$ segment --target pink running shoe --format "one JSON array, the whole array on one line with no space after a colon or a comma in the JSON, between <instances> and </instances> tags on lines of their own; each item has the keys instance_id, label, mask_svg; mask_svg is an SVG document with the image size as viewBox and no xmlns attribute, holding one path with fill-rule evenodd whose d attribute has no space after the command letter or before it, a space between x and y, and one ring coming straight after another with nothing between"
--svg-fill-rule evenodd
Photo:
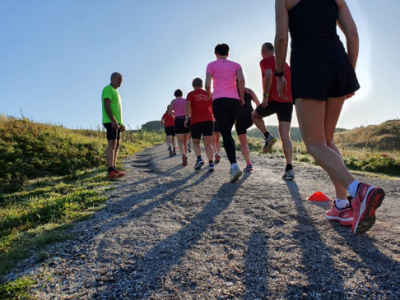
<instances>
[{"instance_id":1,"label":"pink running shoe","mask_svg":"<svg viewBox=\"0 0 400 300\"><path fill-rule=\"evenodd\" d=\"M369 230L374 224L376 220L375 212L377 208L379 208L385 196L385 192L381 188L369 185L361 182L358 186L357 193L351 205L353 209L353 215L352 232L358 235L363 233Z\"/></svg>"},{"instance_id":2,"label":"pink running shoe","mask_svg":"<svg viewBox=\"0 0 400 300\"><path fill-rule=\"evenodd\" d=\"M350 204L348 204L342 209L337 208L335 201L333 201L332 206L330 210L326 212L325 217L330 221L336 221L340 223L340 225L345 226L351 226L353 222L353 212Z\"/></svg>"}]
</instances>

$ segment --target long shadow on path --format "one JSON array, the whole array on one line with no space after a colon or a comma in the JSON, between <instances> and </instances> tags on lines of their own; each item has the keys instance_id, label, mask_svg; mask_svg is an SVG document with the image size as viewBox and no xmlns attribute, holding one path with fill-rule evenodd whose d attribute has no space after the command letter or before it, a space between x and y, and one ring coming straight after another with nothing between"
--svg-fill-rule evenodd
<instances>
[{"instance_id":1,"label":"long shadow on path","mask_svg":"<svg viewBox=\"0 0 400 300\"><path fill-rule=\"evenodd\" d=\"M376 287L371 289L364 286L357 288L360 294L367 292L371 293L374 290L373 294L382 297L392 299L400 299L400 263L397 261L382 253L380 249L375 245L376 241L372 238L365 234L359 236L355 236L346 228L338 226L333 226L337 233L345 239L349 248L361 258L362 262L355 260L346 260L346 263L353 267L356 270L361 270L362 273L368 273L369 275L374 277L374 281L369 284Z\"/></svg>"},{"instance_id":2,"label":"long shadow on path","mask_svg":"<svg viewBox=\"0 0 400 300\"><path fill-rule=\"evenodd\" d=\"M157 291L162 286L163 276L167 275L172 267L179 264L188 250L200 240L203 234L215 221L216 217L229 207L236 192L246 178L236 184L226 183L221 186L217 193L203 209L203 210L192 219L190 224L156 245L142 258L136 261L134 268L120 269L120 274L127 277L130 275L131 287L132 287L131 296L138 298L148 297L153 292Z\"/></svg>"},{"instance_id":3,"label":"long shadow on path","mask_svg":"<svg viewBox=\"0 0 400 300\"><path fill-rule=\"evenodd\" d=\"M303 254L302 259L303 268L298 272L307 274L308 282L308 286L298 285L288 285L288 291L287 298L302 297L305 292L311 299L319 296L323 299L341 299L345 297L344 290L344 285L343 278L340 273L335 267L335 263L332 258L333 254L331 250L326 246L319 233L318 229L309 215L305 207L297 185L295 181L285 181L296 206L298 227L293 233L293 238L297 240Z\"/></svg>"}]
</instances>

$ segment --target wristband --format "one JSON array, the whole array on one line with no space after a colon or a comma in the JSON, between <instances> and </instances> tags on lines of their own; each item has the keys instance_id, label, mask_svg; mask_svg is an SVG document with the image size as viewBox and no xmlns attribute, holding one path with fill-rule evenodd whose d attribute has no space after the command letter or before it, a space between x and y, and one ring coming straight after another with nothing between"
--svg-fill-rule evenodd
<instances>
[{"instance_id":1,"label":"wristband","mask_svg":"<svg viewBox=\"0 0 400 300\"><path fill-rule=\"evenodd\" d=\"M263 96L263 97L268 98L269 96L269 94L268 93L264 93Z\"/></svg>"},{"instance_id":2,"label":"wristband","mask_svg":"<svg viewBox=\"0 0 400 300\"><path fill-rule=\"evenodd\" d=\"M275 76L277 77L281 77L284 76L284 71L282 72L278 72L276 68L275 72Z\"/></svg>"},{"instance_id":3,"label":"wristband","mask_svg":"<svg viewBox=\"0 0 400 300\"><path fill-rule=\"evenodd\" d=\"M190 117L189 116L185 116L185 119L189 119Z\"/></svg>"}]
</instances>

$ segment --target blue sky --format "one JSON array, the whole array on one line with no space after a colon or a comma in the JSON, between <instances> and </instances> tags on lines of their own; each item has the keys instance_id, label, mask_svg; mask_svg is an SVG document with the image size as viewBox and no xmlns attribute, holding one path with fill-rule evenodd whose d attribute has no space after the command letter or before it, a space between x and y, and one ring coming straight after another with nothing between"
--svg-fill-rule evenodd
<instances>
[{"instance_id":1,"label":"blue sky","mask_svg":"<svg viewBox=\"0 0 400 300\"><path fill-rule=\"evenodd\" d=\"M21 113L34 121L59 124L71 128L95 128L101 124L101 91L109 82L109 75L115 71L122 73L124 80L119 90L123 103L124 123L134 129L147 121L160 119L167 105L173 98L174 89L180 88L187 94L191 89L191 80L196 77L205 78L206 65L215 58L213 53L216 43L225 42L230 46L230 59L242 65L246 80L246 86L252 88L261 98L260 47L265 41L273 42L275 31L274 0L225 0L196 2L191 0L84 0L0 0L0 88L1 92L0 113L20 117ZM400 64L398 50L400 46L400 35L396 33L399 26L400 0L375 1L369 0L349 0L348 4L358 27L360 38L360 53L357 69L361 90L351 99L347 101L338 125L347 129L363 125L378 124L389 119L400 118L400 108L397 89L399 85L397 69ZM276 116L265 118L266 124L277 125ZM294 117L293 126L297 126L297 121Z\"/></svg>"}]
</instances>

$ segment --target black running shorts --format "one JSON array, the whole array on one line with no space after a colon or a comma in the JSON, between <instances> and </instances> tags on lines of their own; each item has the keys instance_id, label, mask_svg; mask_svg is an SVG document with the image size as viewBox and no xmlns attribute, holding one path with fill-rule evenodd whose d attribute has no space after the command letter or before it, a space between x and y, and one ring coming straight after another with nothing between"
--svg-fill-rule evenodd
<instances>
[{"instance_id":1,"label":"black running shorts","mask_svg":"<svg viewBox=\"0 0 400 300\"><path fill-rule=\"evenodd\" d=\"M105 123L102 125L106 128L107 134L107 140L120 140L120 129L113 129L111 123Z\"/></svg>"},{"instance_id":2,"label":"black running shorts","mask_svg":"<svg viewBox=\"0 0 400 300\"><path fill-rule=\"evenodd\" d=\"M189 127L184 127L185 117L176 117L175 120L175 130L176 134L186 134L190 132L190 118L187 125Z\"/></svg>"},{"instance_id":3,"label":"black running shorts","mask_svg":"<svg viewBox=\"0 0 400 300\"><path fill-rule=\"evenodd\" d=\"M267 106L266 108L263 108L261 104L256 108L256 110L257 114L263 117L265 117L269 116L273 114L277 114L278 120L280 122L291 122L292 119L293 105L291 102L287 102L283 103L284 102L271 101Z\"/></svg>"},{"instance_id":4,"label":"black running shorts","mask_svg":"<svg viewBox=\"0 0 400 300\"><path fill-rule=\"evenodd\" d=\"M175 127L173 126L169 126L165 128L165 132L167 136L175 136Z\"/></svg>"},{"instance_id":5,"label":"black running shorts","mask_svg":"<svg viewBox=\"0 0 400 300\"><path fill-rule=\"evenodd\" d=\"M235 128L238 136L239 135L245 134L247 133L247 129L253 125L253 122L251 116L252 111L249 111L244 114L238 115L238 116L235 123Z\"/></svg>"},{"instance_id":6,"label":"black running shorts","mask_svg":"<svg viewBox=\"0 0 400 300\"><path fill-rule=\"evenodd\" d=\"M191 135L192 139L200 139L202 135L205 136L212 136L213 130L213 121L203 121L205 122L200 122L192 124L191 125Z\"/></svg>"},{"instance_id":7,"label":"black running shorts","mask_svg":"<svg viewBox=\"0 0 400 300\"><path fill-rule=\"evenodd\" d=\"M348 60L340 60L336 61L331 61L324 63L311 66L292 73L292 89L293 99L302 98L313 99L325 101L332 97L342 97L357 91L360 87L354 69Z\"/></svg>"}]
</instances>

